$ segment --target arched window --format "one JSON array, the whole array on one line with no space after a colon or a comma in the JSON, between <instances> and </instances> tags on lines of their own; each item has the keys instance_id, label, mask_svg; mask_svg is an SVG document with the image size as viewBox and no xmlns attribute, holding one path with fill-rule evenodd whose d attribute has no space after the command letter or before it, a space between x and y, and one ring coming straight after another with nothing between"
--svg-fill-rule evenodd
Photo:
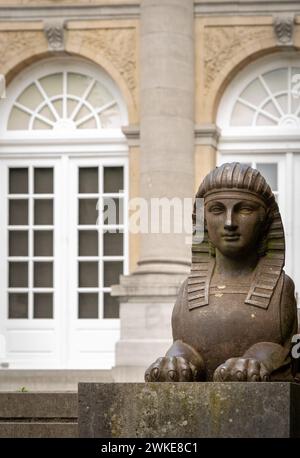
<instances>
[{"instance_id":1,"label":"arched window","mask_svg":"<svg viewBox=\"0 0 300 458\"><path fill-rule=\"evenodd\" d=\"M296 53L287 53L283 55L272 55L254 62L242 70L232 81L227 88L220 103L217 116L217 124L221 129L218 158L218 162L233 161L246 162L259 169L267 179L272 187L278 201L284 222L287 246L286 271L296 280L296 289L300 292L300 264L299 260L300 246L297 235L300 228L300 217L298 209L300 204L300 187L299 183L300 161L300 55Z\"/></svg>"},{"instance_id":2,"label":"arched window","mask_svg":"<svg viewBox=\"0 0 300 458\"><path fill-rule=\"evenodd\" d=\"M126 106L115 82L99 67L80 59L52 58L35 64L17 76L7 89L5 99L0 101L0 113L2 121L0 129L0 205L3 210L3 217L0 223L0 259L2 275L0 281L0 332L6 337L7 361L11 368L111 368L114 364L114 346L119 337L119 309L117 301L110 294L112 284L118 283L120 274L127 273L128 258L127 251L128 242L126 202L128 197L127 168L127 143L120 127L127 124Z\"/></svg>"},{"instance_id":3,"label":"arched window","mask_svg":"<svg viewBox=\"0 0 300 458\"><path fill-rule=\"evenodd\" d=\"M299 89L300 73L300 65L290 63L271 70L263 71L252 80L241 92L235 102L230 119L230 126L275 126L300 127L300 93Z\"/></svg>"},{"instance_id":4,"label":"arched window","mask_svg":"<svg viewBox=\"0 0 300 458\"><path fill-rule=\"evenodd\" d=\"M7 130L38 130L47 129L72 131L78 129L96 129L119 128L121 124L121 115L118 102L104 84L95 77L78 71L67 70L57 71L53 70L54 73L38 77L23 90L14 102L9 116Z\"/></svg>"}]
</instances>

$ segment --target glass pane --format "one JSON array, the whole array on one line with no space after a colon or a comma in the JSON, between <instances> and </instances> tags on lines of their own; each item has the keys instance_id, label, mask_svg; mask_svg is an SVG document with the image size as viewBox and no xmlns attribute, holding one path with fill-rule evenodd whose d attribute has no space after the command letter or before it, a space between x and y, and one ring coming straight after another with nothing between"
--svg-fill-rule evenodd
<instances>
[{"instance_id":1,"label":"glass pane","mask_svg":"<svg viewBox=\"0 0 300 458\"><path fill-rule=\"evenodd\" d=\"M268 117L261 114L259 114L257 118L256 125L267 126L271 126L279 124Z\"/></svg>"},{"instance_id":2,"label":"glass pane","mask_svg":"<svg viewBox=\"0 0 300 458\"><path fill-rule=\"evenodd\" d=\"M123 167L104 167L104 193L117 193L123 190L124 190L123 175Z\"/></svg>"},{"instance_id":3,"label":"glass pane","mask_svg":"<svg viewBox=\"0 0 300 458\"><path fill-rule=\"evenodd\" d=\"M51 293L34 293L34 308L33 317L39 319L52 319L53 317L53 294Z\"/></svg>"},{"instance_id":4,"label":"glass pane","mask_svg":"<svg viewBox=\"0 0 300 458\"><path fill-rule=\"evenodd\" d=\"M98 232L96 231L79 231L79 256L98 256Z\"/></svg>"},{"instance_id":5,"label":"glass pane","mask_svg":"<svg viewBox=\"0 0 300 458\"><path fill-rule=\"evenodd\" d=\"M278 110L273 101L269 101L268 103L263 106L263 110L267 111L267 112L276 117L279 118L281 117L281 115Z\"/></svg>"},{"instance_id":6,"label":"glass pane","mask_svg":"<svg viewBox=\"0 0 300 458\"><path fill-rule=\"evenodd\" d=\"M110 293L104 293L104 305L103 318L119 318L119 304L117 298L110 295Z\"/></svg>"},{"instance_id":7,"label":"glass pane","mask_svg":"<svg viewBox=\"0 0 300 458\"><path fill-rule=\"evenodd\" d=\"M96 199L79 199L79 224L86 225L88 224L95 225L97 224L98 216L98 212L97 208L98 200Z\"/></svg>"},{"instance_id":8,"label":"glass pane","mask_svg":"<svg viewBox=\"0 0 300 458\"><path fill-rule=\"evenodd\" d=\"M87 99L88 103L89 101L93 107L98 108L103 107L101 106L105 105L113 100L112 96L102 84L98 82L96 82L93 87Z\"/></svg>"},{"instance_id":9,"label":"glass pane","mask_svg":"<svg viewBox=\"0 0 300 458\"><path fill-rule=\"evenodd\" d=\"M58 116L58 117L62 117L63 115L63 108L62 99L59 99L57 100L52 103L56 112Z\"/></svg>"},{"instance_id":10,"label":"glass pane","mask_svg":"<svg viewBox=\"0 0 300 458\"><path fill-rule=\"evenodd\" d=\"M9 256L28 256L28 232L26 231L9 231Z\"/></svg>"},{"instance_id":11,"label":"glass pane","mask_svg":"<svg viewBox=\"0 0 300 458\"><path fill-rule=\"evenodd\" d=\"M29 108L33 110L35 110L37 106L41 104L44 100L40 92L34 83L28 87L28 88L23 91L21 95L18 99L17 101L23 105L27 108Z\"/></svg>"},{"instance_id":12,"label":"glass pane","mask_svg":"<svg viewBox=\"0 0 300 458\"><path fill-rule=\"evenodd\" d=\"M53 168L35 168L34 171L34 192L37 193L49 193L49 194L53 193Z\"/></svg>"},{"instance_id":13,"label":"glass pane","mask_svg":"<svg viewBox=\"0 0 300 458\"><path fill-rule=\"evenodd\" d=\"M254 109L250 108L239 102L237 102L234 107L231 118L230 125L235 126L251 126L252 124L253 119L254 115Z\"/></svg>"},{"instance_id":14,"label":"glass pane","mask_svg":"<svg viewBox=\"0 0 300 458\"><path fill-rule=\"evenodd\" d=\"M84 105L80 108L80 109L76 115L74 119L75 122L79 121L86 116L91 114L91 110L89 109Z\"/></svg>"},{"instance_id":15,"label":"glass pane","mask_svg":"<svg viewBox=\"0 0 300 458\"><path fill-rule=\"evenodd\" d=\"M291 92L292 109L292 113L294 113L295 109L298 107L299 103L299 94L300 96L299 87L299 83L300 67L292 67L291 72L291 77L290 86L289 88Z\"/></svg>"},{"instance_id":16,"label":"glass pane","mask_svg":"<svg viewBox=\"0 0 300 458\"><path fill-rule=\"evenodd\" d=\"M123 224L123 199L115 198L105 198L103 202L104 206L103 217L103 224Z\"/></svg>"},{"instance_id":17,"label":"glass pane","mask_svg":"<svg viewBox=\"0 0 300 458\"><path fill-rule=\"evenodd\" d=\"M123 255L123 233L119 232L115 233L105 232L103 235L103 240L104 256L118 256Z\"/></svg>"},{"instance_id":18,"label":"glass pane","mask_svg":"<svg viewBox=\"0 0 300 458\"><path fill-rule=\"evenodd\" d=\"M117 105L114 105L114 106L106 110L99 115L101 123L102 128L117 128L121 126L121 119L119 109Z\"/></svg>"},{"instance_id":19,"label":"glass pane","mask_svg":"<svg viewBox=\"0 0 300 458\"><path fill-rule=\"evenodd\" d=\"M79 303L78 318L85 318L89 319L98 318L98 294L96 293L79 293Z\"/></svg>"},{"instance_id":20,"label":"glass pane","mask_svg":"<svg viewBox=\"0 0 300 458\"><path fill-rule=\"evenodd\" d=\"M34 256L53 256L53 232L51 231L34 231Z\"/></svg>"},{"instance_id":21,"label":"glass pane","mask_svg":"<svg viewBox=\"0 0 300 458\"><path fill-rule=\"evenodd\" d=\"M50 75L39 79L39 81L43 87L48 96L48 97L55 96L61 94L62 94L63 90L62 77L62 73L58 73L56 74Z\"/></svg>"},{"instance_id":22,"label":"glass pane","mask_svg":"<svg viewBox=\"0 0 300 458\"><path fill-rule=\"evenodd\" d=\"M98 287L98 262L79 262L79 287Z\"/></svg>"},{"instance_id":23,"label":"glass pane","mask_svg":"<svg viewBox=\"0 0 300 458\"><path fill-rule=\"evenodd\" d=\"M271 163L257 163L256 167L261 173L262 174L273 191L275 191L278 189L277 172L277 164Z\"/></svg>"},{"instance_id":24,"label":"glass pane","mask_svg":"<svg viewBox=\"0 0 300 458\"><path fill-rule=\"evenodd\" d=\"M28 287L28 263L26 262L9 262L9 287Z\"/></svg>"},{"instance_id":25,"label":"glass pane","mask_svg":"<svg viewBox=\"0 0 300 458\"><path fill-rule=\"evenodd\" d=\"M71 99L68 96L67 101L67 116L68 118L72 116L73 112L79 103L79 101Z\"/></svg>"},{"instance_id":26,"label":"glass pane","mask_svg":"<svg viewBox=\"0 0 300 458\"><path fill-rule=\"evenodd\" d=\"M286 91L287 91L288 87L288 69L286 68L281 68L283 69L278 69L270 71L264 74L263 77L267 85L270 89L271 93L275 94L279 92Z\"/></svg>"},{"instance_id":27,"label":"glass pane","mask_svg":"<svg viewBox=\"0 0 300 458\"><path fill-rule=\"evenodd\" d=\"M81 74L69 72L67 77L68 93L73 95L82 96L85 91L90 83L92 79L91 78Z\"/></svg>"},{"instance_id":28,"label":"glass pane","mask_svg":"<svg viewBox=\"0 0 300 458\"><path fill-rule=\"evenodd\" d=\"M52 129L52 125L40 120L41 119L36 118L33 123L33 128L34 130L45 129Z\"/></svg>"},{"instance_id":29,"label":"glass pane","mask_svg":"<svg viewBox=\"0 0 300 458\"><path fill-rule=\"evenodd\" d=\"M48 106L49 105L44 106L38 113L40 115L51 121L56 121L56 120L52 112Z\"/></svg>"},{"instance_id":30,"label":"glass pane","mask_svg":"<svg viewBox=\"0 0 300 458\"><path fill-rule=\"evenodd\" d=\"M35 199L34 202L34 224L37 225L52 225L53 223L53 200L51 199Z\"/></svg>"},{"instance_id":31,"label":"glass pane","mask_svg":"<svg viewBox=\"0 0 300 458\"><path fill-rule=\"evenodd\" d=\"M29 126L29 122L31 117L31 115L16 107L13 107L12 111L11 112L7 126L8 130L28 130Z\"/></svg>"},{"instance_id":32,"label":"glass pane","mask_svg":"<svg viewBox=\"0 0 300 458\"><path fill-rule=\"evenodd\" d=\"M257 77L255 80L250 83L242 93L240 97L245 100L257 106L260 105L267 96L268 94Z\"/></svg>"},{"instance_id":33,"label":"glass pane","mask_svg":"<svg viewBox=\"0 0 300 458\"><path fill-rule=\"evenodd\" d=\"M12 225L27 225L28 223L28 200L26 199L24 200L10 200L9 203L9 224Z\"/></svg>"},{"instance_id":34,"label":"glass pane","mask_svg":"<svg viewBox=\"0 0 300 458\"><path fill-rule=\"evenodd\" d=\"M53 287L53 263L51 262L34 262L34 287L49 287L49 288Z\"/></svg>"},{"instance_id":35,"label":"glass pane","mask_svg":"<svg viewBox=\"0 0 300 458\"><path fill-rule=\"evenodd\" d=\"M104 287L111 287L111 285L114 285L119 283L119 278L123 273L123 262L117 261L107 261L105 262L104 263Z\"/></svg>"},{"instance_id":36,"label":"glass pane","mask_svg":"<svg viewBox=\"0 0 300 458\"><path fill-rule=\"evenodd\" d=\"M80 168L79 171L79 193L98 193L98 170L97 166L92 168Z\"/></svg>"},{"instance_id":37,"label":"glass pane","mask_svg":"<svg viewBox=\"0 0 300 458\"><path fill-rule=\"evenodd\" d=\"M276 98L276 99L284 114L288 112L288 96L284 94L277 97Z\"/></svg>"},{"instance_id":38,"label":"glass pane","mask_svg":"<svg viewBox=\"0 0 300 458\"><path fill-rule=\"evenodd\" d=\"M9 293L9 306L8 317L11 319L24 319L28 318L28 294L26 293Z\"/></svg>"},{"instance_id":39,"label":"glass pane","mask_svg":"<svg viewBox=\"0 0 300 458\"><path fill-rule=\"evenodd\" d=\"M9 193L14 194L27 194L28 192L28 169L26 168L11 168L9 171Z\"/></svg>"},{"instance_id":40,"label":"glass pane","mask_svg":"<svg viewBox=\"0 0 300 458\"><path fill-rule=\"evenodd\" d=\"M81 129L93 129L97 128L97 126L96 121L94 117L93 117L88 120L78 125L78 128Z\"/></svg>"}]
</instances>

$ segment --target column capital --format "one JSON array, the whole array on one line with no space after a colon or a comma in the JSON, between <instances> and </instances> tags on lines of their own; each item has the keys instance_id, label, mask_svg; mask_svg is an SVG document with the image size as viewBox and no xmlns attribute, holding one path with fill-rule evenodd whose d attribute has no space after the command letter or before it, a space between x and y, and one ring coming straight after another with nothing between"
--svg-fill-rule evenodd
<instances>
[{"instance_id":1,"label":"column capital","mask_svg":"<svg viewBox=\"0 0 300 458\"><path fill-rule=\"evenodd\" d=\"M221 132L220 128L215 124L211 123L202 123L204 124L199 124L195 126L195 144L198 145L204 145L211 146L215 149L217 149L220 136Z\"/></svg>"},{"instance_id":2,"label":"column capital","mask_svg":"<svg viewBox=\"0 0 300 458\"><path fill-rule=\"evenodd\" d=\"M139 125L135 125L131 124L133 125L124 126L122 127L122 131L126 138L129 146L140 146L140 129Z\"/></svg>"}]
</instances>

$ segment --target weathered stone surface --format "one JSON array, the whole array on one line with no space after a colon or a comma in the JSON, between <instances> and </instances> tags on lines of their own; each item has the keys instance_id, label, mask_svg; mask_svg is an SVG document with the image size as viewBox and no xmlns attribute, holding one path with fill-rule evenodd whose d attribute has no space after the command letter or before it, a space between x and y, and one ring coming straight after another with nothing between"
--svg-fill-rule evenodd
<instances>
[{"instance_id":1,"label":"weathered stone surface","mask_svg":"<svg viewBox=\"0 0 300 458\"><path fill-rule=\"evenodd\" d=\"M266 437L300 437L300 385L289 383L231 383L187 383L109 384L79 384L79 437L140 437L157 438L170 437L174 438L195 437Z\"/></svg>"},{"instance_id":2,"label":"weathered stone surface","mask_svg":"<svg viewBox=\"0 0 300 458\"><path fill-rule=\"evenodd\" d=\"M77 393L6 393L0 393L0 438L64 438L77 437Z\"/></svg>"},{"instance_id":3,"label":"weathered stone surface","mask_svg":"<svg viewBox=\"0 0 300 458\"><path fill-rule=\"evenodd\" d=\"M77 438L77 422L50 422L46 423L40 422L23 422L18 423L14 422L8 423L2 423L0 420L0 438Z\"/></svg>"},{"instance_id":4,"label":"weathered stone surface","mask_svg":"<svg viewBox=\"0 0 300 458\"><path fill-rule=\"evenodd\" d=\"M62 417L67 418L73 418L77 417L77 393L4 393L0 393L0 419L5 418L27 418L31 417L56 418Z\"/></svg>"}]
</instances>

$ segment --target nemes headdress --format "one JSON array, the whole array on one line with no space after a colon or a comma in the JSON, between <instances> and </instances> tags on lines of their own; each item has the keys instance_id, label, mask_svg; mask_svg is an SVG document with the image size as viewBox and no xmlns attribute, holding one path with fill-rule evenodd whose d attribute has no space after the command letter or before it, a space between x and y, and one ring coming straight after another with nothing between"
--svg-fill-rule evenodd
<instances>
[{"instance_id":1,"label":"nemes headdress","mask_svg":"<svg viewBox=\"0 0 300 458\"><path fill-rule=\"evenodd\" d=\"M247 192L247 199L258 201L266 210L266 220L265 229L258 251L260 257L253 280L244 303L262 308L267 309L283 268L285 259L285 242L283 226L277 203L269 185L259 171L245 164L235 163L223 164L212 171L205 177L198 190L195 198L204 198L205 203L219 195L225 198L239 192ZM215 261L210 245L207 229L204 226L204 236L202 241L198 243L194 237L192 248L192 259L191 272L188 279L188 300L190 309L207 305L209 301L209 287ZM196 208L195 202L193 214L193 233L196 234L201 228L197 227Z\"/></svg>"}]
</instances>

